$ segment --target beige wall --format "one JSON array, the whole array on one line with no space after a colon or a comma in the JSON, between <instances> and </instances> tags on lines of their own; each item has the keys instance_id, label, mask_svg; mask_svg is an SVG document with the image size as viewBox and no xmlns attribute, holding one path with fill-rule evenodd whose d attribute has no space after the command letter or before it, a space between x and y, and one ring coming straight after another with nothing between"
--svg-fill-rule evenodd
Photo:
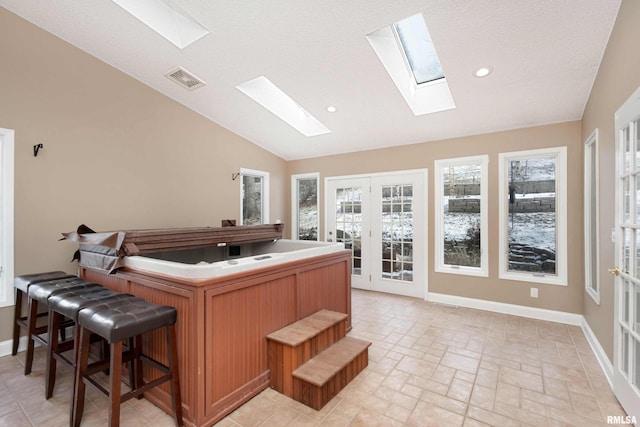
<instances>
[{"instance_id":1,"label":"beige wall","mask_svg":"<svg viewBox=\"0 0 640 427\"><path fill-rule=\"evenodd\" d=\"M82 222L97 230L163 227L218 226L223 218L239 218L240 180L232 181L231 175L242 167L270 171L271 196L270 218L284 218L288 201L281 190L286 184L284 161L208 120L89 55L0 8L0 127L15 129L15 275L57 269L73 273L77 267L70 261L76 246L69 242L59 242L60 233L73 230ZM0 342L10 338L12 307L0 309ZM33 157L33 144L45 144L38 157Z\"/></svg>"},{"instance_id":2,"label":"beige wall","mask_svg":"<svg viewBox=\"0 0 640 427\"><path fill-rule=\"evenodd\" d=\"M619 13L583 116L582 125L583 140L587 139L594 130L598 128L599 136L598 144L600 208L599 213L599 246L600 256L599 265L600 305L596 305L588 294L584 294L584 316L610 358L613 356L613 330L614 308L613 299L614 283L613 278L606 270L614 266L614 246L611 240L611 230L614 226L614 194L615 146L614 115L617 110L640 85L640 51L639 47L640 37L640 3L636 0L623 0Z\"/></svg>"},{"instance_id":3,"label":"beige wall","mask_svg":"<svg viewBox=\"0 0 640 427\"><path fill-rule=\"evenodd\" d=\"M428 253L428 284L430 292L434 292L576 313L582 313L583 271L582 246L582 150L580 121L552 125L399 147L288 162L288 175L302 173L319 172L321 177L321 206L324 199L324 177L428 168L428 196L428 228L429 232ZM570 237L568 259L568 286L545 285L498 279L498 153L567 145L568 151L568 233ZM476 155L489 154L489 270L489 278L483 278L434 272L434 241L432 237L434 228L433 174L434 160ZM530 298L530 287L539 287L539 299ZM321 212L320 236L324 236L324 212Z\"/></svg>"}]
</instances>

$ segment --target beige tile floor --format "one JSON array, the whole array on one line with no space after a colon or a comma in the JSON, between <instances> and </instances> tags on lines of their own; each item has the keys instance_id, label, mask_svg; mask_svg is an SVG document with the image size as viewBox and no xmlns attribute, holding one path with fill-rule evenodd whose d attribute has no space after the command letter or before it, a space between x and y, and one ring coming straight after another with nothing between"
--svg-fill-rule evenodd
<instances>
[{"instance_id":1,"label":"beige tile floor","mask_svg":"<svg viewBox=\"0 0 640 427\"><path fill-rule=\"evenodd\" d=\"M444 426L606 426L607 416L624 415L579 327L469 309L436 305L421 300L371 292L353 290L353 328L350 335L371 341L369 366L321 411L315 411L270 389L264 391L221 421L218 426ZM22 376L24 353L0 358L0 426L67 426L71 387L71 369L65 366L60 368L54 397L44 400L44 354L40 348L37 353L32 375ZM122 426L173 426L172 419L147 401L129 401L123 405ZM107 401L102 394L88 386L88 403L82 426L106 425Z\"/></svg>"}]
</instances>

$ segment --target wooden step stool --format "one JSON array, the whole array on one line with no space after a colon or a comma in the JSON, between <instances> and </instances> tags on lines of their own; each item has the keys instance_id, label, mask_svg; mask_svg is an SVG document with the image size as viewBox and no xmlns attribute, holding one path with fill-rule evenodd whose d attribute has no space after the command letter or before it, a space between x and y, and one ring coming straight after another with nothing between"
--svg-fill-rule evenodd
<instances>
[{"instance_id":1,"label":"wooden step stool","mask_svg":"<svg viewBox=\"0 0 640 427\"><path fill-rule=\"evenodd\" d=\"M347 315L327 310L322 310L272 333L267 336L270 374L270 387L315 409L319 409L323 406L353 379L368 364L368 347L370 343L345 336Z\"/></svg>"}]
</instances>

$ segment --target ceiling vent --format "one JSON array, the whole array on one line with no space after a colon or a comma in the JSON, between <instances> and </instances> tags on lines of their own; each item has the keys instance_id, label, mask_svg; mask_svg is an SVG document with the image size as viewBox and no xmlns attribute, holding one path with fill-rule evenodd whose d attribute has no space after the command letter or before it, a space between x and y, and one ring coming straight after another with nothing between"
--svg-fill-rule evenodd
<instances>
[{"instance_id":1,"label":"ceiling vent","mask_svg":"<svg viewBox=\"0 0 640 427\"><path fill-rule=\"evenodd\" d=\"M184 88L191 91L203 86L207 84L191 73L180 67L177 68L172 70L165 74L166 77L178 84Z\"/></svg>"}]
</instances>

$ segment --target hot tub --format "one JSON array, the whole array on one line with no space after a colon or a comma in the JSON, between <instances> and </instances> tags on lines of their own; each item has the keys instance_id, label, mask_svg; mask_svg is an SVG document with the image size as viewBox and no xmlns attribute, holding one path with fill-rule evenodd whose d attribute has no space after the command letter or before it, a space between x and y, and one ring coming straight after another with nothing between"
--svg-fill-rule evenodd
<instances>
[{"instance_id":1,"label":"hot tub","mask_svg":"<svg viewBox=\"0 0 640 427\"><path fill-rule=\"evenodd\" d=\"M177 309L177 331L180 384L184 419L187 426L210 426L269 386L269 359L266 335L323 309L347 313L347 329L351 328L351 251L336 243L282 240L282 225L250 226L169 230L149 230L97 233L84 229L64 235L79 243L79 272L85 280L99 283L113 290L133 294L153 303L171 305ZM162 362L167 360L162 336L152 334L144 340L145 353ZM171 414L171 404L168 386L162 385L145 393L145 397ZM145 366L144 376L148 382L159 375Z\"/></svg>"},{"instance_id":2,"label":"hot tub","mask_svg":"<svg viewBox=\"0 0 640 427\"><path fill-rule=\"evenodd\" d=\"M229 246L225 244L218 246L155 253L142 256L127 256L123 258L124 267L131 270L148 272L186 279L201 279L214 278L293 261L327 254L344 250L344 245L340 243L331 243L280 239L275 241L250 243Z\"/></svg>"}]
</instances>

